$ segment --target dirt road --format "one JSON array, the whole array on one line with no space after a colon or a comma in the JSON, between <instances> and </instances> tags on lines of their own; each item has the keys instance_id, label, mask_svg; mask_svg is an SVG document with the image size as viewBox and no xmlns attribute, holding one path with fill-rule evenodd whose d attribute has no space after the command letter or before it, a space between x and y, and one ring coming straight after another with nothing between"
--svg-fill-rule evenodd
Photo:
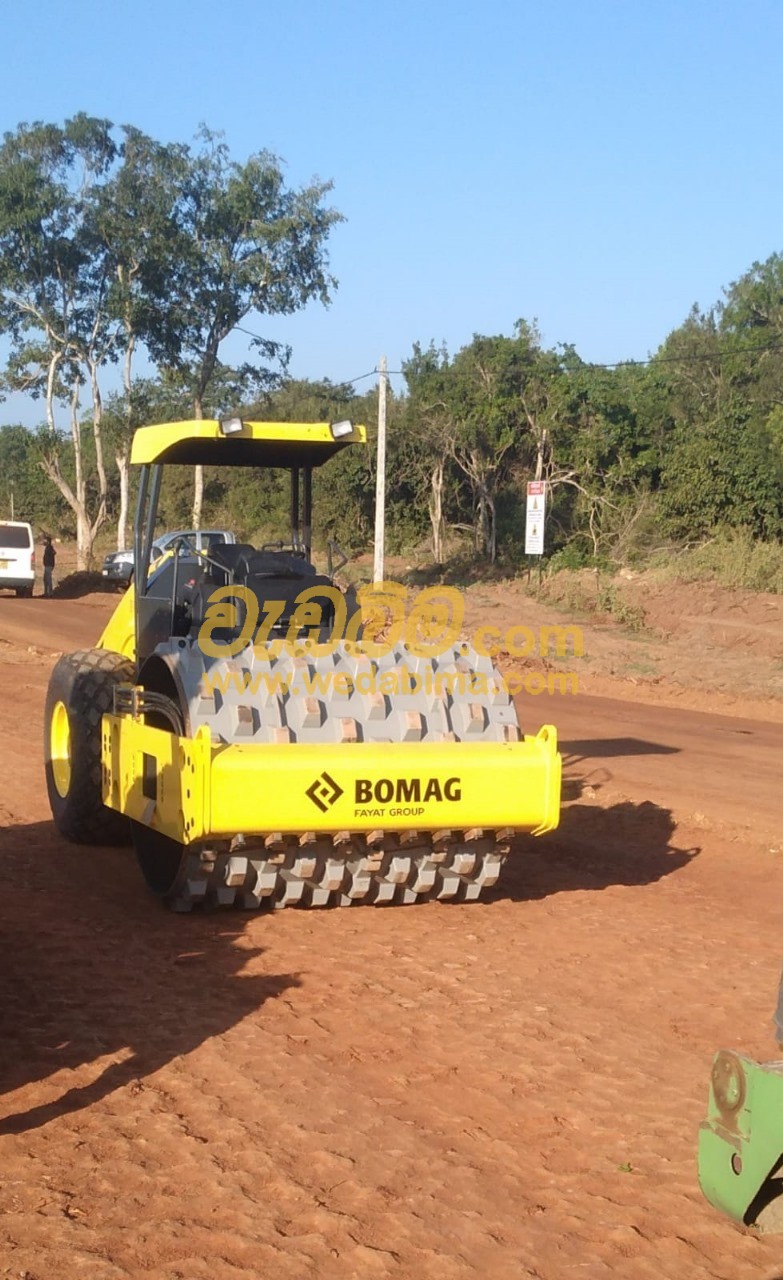
<instances>
[{"instance_id":1,"label":"dirt road","mask_svg":"<svg viewBox=\"0 0 783 1280\"><path fill-rule=\"evenodd\" d=\"M782 955L783 841L780 831L783 726L596 698L528 699L521 711L528 728L549 717L558 724L567 760L567 805L556 836L523 845L487 904L410 909L170 916L145 893L129 852L74 849L53 834L41 779L41 707L53 652L93 642L111 602L1 601L0 606L0 852L3 866L0 1105L0 1276L42 1280L135 1278L390 1277L431 1280L491 1277L771 1280L783 1274L783 1241L757 1239L723 1222L700 1198L695 1175L696 1140L713 1049L724 1044L771 1056L770 1019Z\"/></svg>"}]
</instances>

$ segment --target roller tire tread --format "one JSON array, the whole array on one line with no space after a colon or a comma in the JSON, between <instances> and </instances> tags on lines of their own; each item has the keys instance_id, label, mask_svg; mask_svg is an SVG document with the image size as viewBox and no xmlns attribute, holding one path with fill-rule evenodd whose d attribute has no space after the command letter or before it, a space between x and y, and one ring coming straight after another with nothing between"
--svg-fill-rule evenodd
<instances>
[{"instance_id":1,"label":"roller tire tread","mask_svg":"<svg viewBox=\"0 0 783 1280\"><path fill-rule=\"evenodd\" d=\"M121 683L134 680L135 668L130 660L110 650L90 649L64 654L53 667L47 693L44 723L44 751L47 787L54 820L59 832L72 842L89 845L124 845L129 843L129 826L125 816L106 807L102 800L101 723L104 714L113 710L114 688ZM71 782L67 797L60 796L55 786L50 758L50 724L53 708L57 702L63 702L68 711L71 739Z\"/></svg>"}]
</instances>

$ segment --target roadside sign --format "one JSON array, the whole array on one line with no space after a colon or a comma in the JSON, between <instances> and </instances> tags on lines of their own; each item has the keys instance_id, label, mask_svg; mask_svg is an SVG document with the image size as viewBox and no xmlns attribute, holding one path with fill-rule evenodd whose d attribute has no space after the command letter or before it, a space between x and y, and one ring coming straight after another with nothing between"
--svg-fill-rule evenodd
<instances>
[{"instance_id":1,"label":"roadside sign","mask_svg":"<svg viewBox=\"0 0 783 1280\"><path fill-rule=\"evenodd\" d=\"M525 539L525 555L544 555L544 531L546 496L546 482L541 480L527 482L527 491Z\"/></svg>"}]
</instances>

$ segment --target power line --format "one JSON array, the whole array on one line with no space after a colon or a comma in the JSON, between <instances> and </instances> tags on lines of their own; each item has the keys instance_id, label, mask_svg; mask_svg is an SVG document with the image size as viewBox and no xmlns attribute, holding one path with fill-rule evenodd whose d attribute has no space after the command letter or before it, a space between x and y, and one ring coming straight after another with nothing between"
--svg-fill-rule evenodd
<instances>
[{"instance_id":1,"label":"power line","mask_svg":"<svg viewBox=\"0 0 783 1280\"><path fill-rule=\"evenodd\" d=\"M366 373L350 379L335 380L337 381L333 385L340 386L351 385L371 377L377 376L380 371L376 368Z\"/></svg>"},{"instance_id":2,"label":"power line","mask_svg":"<svg viewBox=\"0 0 783 1280\"><path fill-rule=\"evenodd\" d=\"M778 342L737 348L730 350L707 353L684 354L677 356L654 356L644 360L620 360L612 362L583 362L584 367L596 369L614 369L622 367L648 367L652 365L668 363L688 363L705 362L728 359L738 355L751 354L757 352L783 350L783 343Z\"/></svg>"},{"instance_id":3,"label":"power line","mask_svg":"<svg viewBox=\"0 0 783 1280\"><path fill-rule=\"evenodd\" d=\"M663 364L681 364L720 361L738 356L760 352L783 350L783 341L735 348L731 350L706 353L685 354L677 356L653 356L644 360L624 359L608 362L584 361L579 357L581 368L593 369L642 368ZM380 371L377 367L372 370L353 378L334 380L328 379L334 387L351 385L379 375ZM259 341L264 341L259 336L237 324L236 330ZM387 370L387 375L405 376L404 370Z\"/></svg>"},{"instance_id":4,"label":"power line","mask_svg":"<svg viewBox=\"0 0 783 1280\"><path fill-rule=\"evenodd\" d=\"M334 385L350 385L370 377L374 377L380 374L381 370L377 368L356 378L350 379L338 380ZM403 376L403 370L386 370L385 373L387 376L393 374Z\"/></svg>"},{"instance_id":5,"label":"power line","mask_svg":"<svg viewBox=\"0 0 783 1280\"><path fill-rule=\"evenodd\" d=\"M348 379L329 380L334 387L350 385L379 375L380 371L377 367L372 370L356 377ZM235 325L235 331L240 332L260 342L267 341L256 334L240 325ZM404 371L400 370L387 370L387 375L395 375L404 376Z\"/></svg>"},{"instance_id":6,"label":"power line","mask_svg":"<svg viewBox=\"0 0 783 1280\"><path fill-rule=\"evenodd\" d=\"M332 387L338 388L341 386L348 386L366 379L379 376L380 370L376 368L366 373L353 378L341 379L327 379L330 383ZM404 371L400 370L387 370L386 375L395 375L404 376ZM306 381L309 379L302 379Z\"/></svg>"}]
</instances>

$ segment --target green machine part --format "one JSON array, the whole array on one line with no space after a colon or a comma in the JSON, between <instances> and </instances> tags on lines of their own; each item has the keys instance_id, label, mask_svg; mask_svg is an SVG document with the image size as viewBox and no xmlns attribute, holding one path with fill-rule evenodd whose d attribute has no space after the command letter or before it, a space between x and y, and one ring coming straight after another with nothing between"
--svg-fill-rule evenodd
<instances>
[{"instance_id":1,"label":"green machine part","mask_svg":"<svg viewBox=\"0 0 783 1280\"><path fill-rule=\"evenodd\" d=\"M737 1222L767 1232L783 1232L783 1060L759 1064L730 1050L720 1050L713 1061L707 1119L701 1124L698 1148L698 1169L701 1188L710 1203Z\"/></svg>"}]
</instances>

